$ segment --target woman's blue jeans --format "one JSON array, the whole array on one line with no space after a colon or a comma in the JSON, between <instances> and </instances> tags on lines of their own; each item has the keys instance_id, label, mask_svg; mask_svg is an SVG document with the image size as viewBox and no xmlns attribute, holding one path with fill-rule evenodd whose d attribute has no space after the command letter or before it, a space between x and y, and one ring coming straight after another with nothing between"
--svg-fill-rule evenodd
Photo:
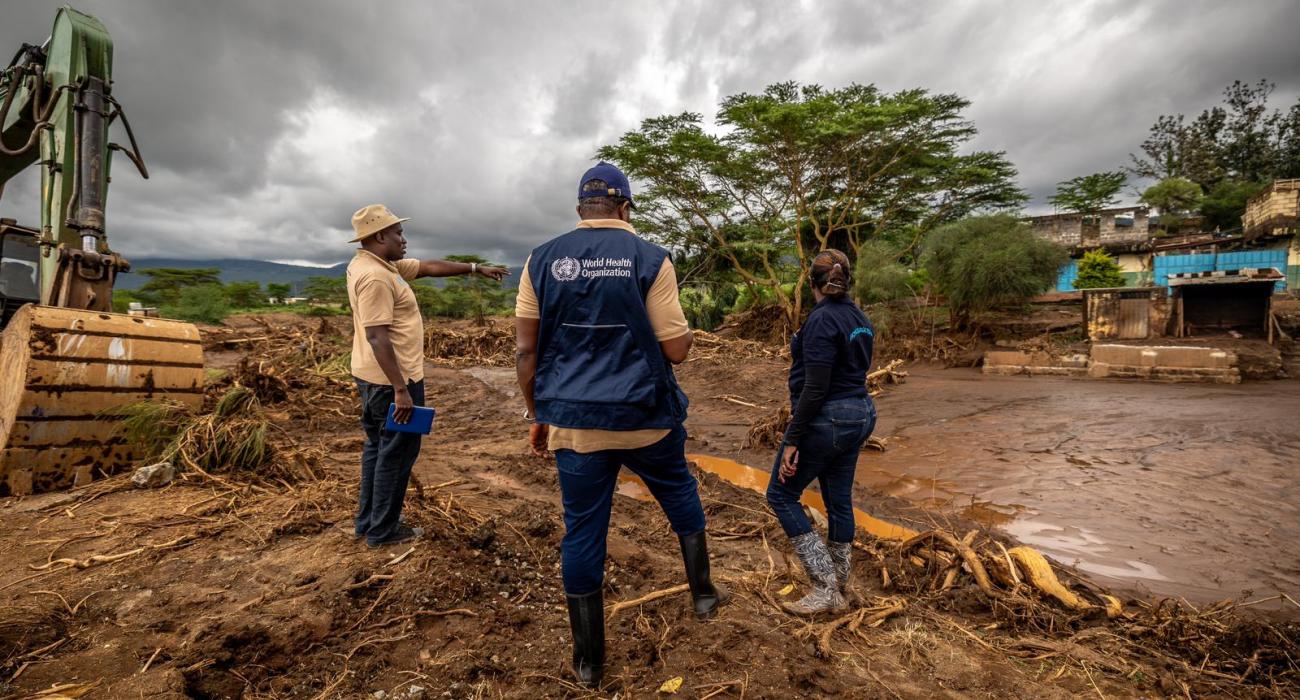
<instances>
[{"instance_id":1,"label":"woman's blue jeans","mask_svg":"<svg viewBox=\"0 0 1300 700\"><path fill-rule=\"evenodd\" d=\"M870 396L827 401L808 427L801 439L796 473L782 484L779 478L780 463L786 445L784 439L777 451L766 496L769 504L788 536L795 537L811 531L812 526L799 501L801 494L814 480L818 481L821 494L827 510L828 538L831 542L852 542L855 530L852 501L852 491L856 466L862 443L872 434L876 420L876 410Z\"/></svg>"}]
</instances>

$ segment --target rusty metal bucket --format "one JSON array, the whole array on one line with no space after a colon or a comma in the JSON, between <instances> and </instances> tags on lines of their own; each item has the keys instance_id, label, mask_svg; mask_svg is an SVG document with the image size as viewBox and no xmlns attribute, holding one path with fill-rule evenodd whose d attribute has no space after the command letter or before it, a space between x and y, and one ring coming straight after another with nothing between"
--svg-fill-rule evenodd
<instances>
[{"instance_id":1,"label":"rusty metal bucket","mask_svg":"<svg viewBox=\"0 0 1300 700\"><path fill-rule=\"evenodd\" d=\"M16 495L60 489L83 484L133 464L140 456L123 436L120 422L105 413L127 404L165 398L196 408L202 403L204 378L202 341L195 325L178 321L33 305L26 305L15 314L0 337L0 495Z\"/></svg>"}]
</instances>

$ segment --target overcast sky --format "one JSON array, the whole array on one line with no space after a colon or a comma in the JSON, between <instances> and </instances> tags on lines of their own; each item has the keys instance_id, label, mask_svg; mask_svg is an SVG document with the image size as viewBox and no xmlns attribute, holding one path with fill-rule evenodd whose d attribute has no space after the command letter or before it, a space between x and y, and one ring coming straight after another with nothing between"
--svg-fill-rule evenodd
<instances>
[{"instance_id":1,"label":"overcast sky","mask_svg":"<svg viewBox=\"0 0 1300 700\"><path fill-rule=\"evenodd\" d=\"M115 94L127 110L153 177L143 182L119 156L107 211L111 244L126 256L231 257L335 263L350 258L350 214L365 203L384 202L409 221L410 254L425 257L474 252L517 265L534 245L572 227L576 181L596 150L650 116L691 110L712 116L721 97L791 79L833 87L870 82L890 91L915 87L960 94L974 103L967 113L981 132L973 147L1006 151L1040 212L1058 180L1125 165L1158 114L1198 112L1218 102L1223 88L1235 79L1277 82L1274 107L1290 106L1300 92L1300 2L1167 1L1163 2L789 2L396 2L249 0L76 0L75 6L101 19L115 40ZM43 42L61 0L0 0L0 51L6 61L22 42ZM0 214L39 224L35 168L7 187Z\"/></svg>"}]
</instances>

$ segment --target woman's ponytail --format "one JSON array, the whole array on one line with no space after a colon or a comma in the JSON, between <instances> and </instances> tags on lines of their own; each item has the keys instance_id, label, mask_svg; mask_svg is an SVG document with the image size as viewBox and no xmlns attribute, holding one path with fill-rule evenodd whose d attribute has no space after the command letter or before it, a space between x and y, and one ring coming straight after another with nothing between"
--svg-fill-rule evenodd
<instances>
[{"instance_id":1,"label":"woman's ponytail","mask_svg":"<svg viewBox=\"0 0 1300 700\"><path fill-rule=\"evenodd\" d=\"M827 249L820 252L814 259L811 269L813 286L824 296L838 299L847 296L851 282L851 274L848 269L849 261L844 253L835 249Z\"/></svg>"}]
</instances>

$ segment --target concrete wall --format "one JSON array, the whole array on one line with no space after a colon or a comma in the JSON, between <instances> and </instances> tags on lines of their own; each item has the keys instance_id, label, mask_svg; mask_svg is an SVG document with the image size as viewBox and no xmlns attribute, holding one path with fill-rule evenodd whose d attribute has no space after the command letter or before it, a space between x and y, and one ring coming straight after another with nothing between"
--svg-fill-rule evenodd
<instances>
[{"instance_id":1,"label":"concrete wall","mask_svg":"<svg viewBox=\"0 0 1300 700\"><path fill-rule=\"evenodd\" d=\"M1034 217L1029 220L1035 235L1068 247L1122 244L1147 241L1150 237L1148 209L1142 208L1108 210L1098 215L1099 223L1084 227L1082 214L1068 214ZM1120 226L1116 224L1117 214L1133 214L1132 226Z\"/></svg>"},{"instance_id":2,"label":"concrete wall","mask_svg":"<svg viewBox=\"0 0 1300 700\"><path fill-rule=\"evenodd\" d=\"M1124 378L1168 382L1240 383L1241 379L1237 356L1233 353L1213 348L1185 346L1146 346L1093 344L1089 355L1056 355L1040 352L991 351L986 353L982 370L984 374L999 375L1062 376L1100 378Z\"/></svg>"},{"instance_id":3,"label":"concrete wall","mask_svg":"<svg viewBox=\"0 0 1300 700\"><path fill-rule=\"evenodd\" d=\"M1148 252L1138 254L1122 254L1115 257L1125 279L1125 286L1144 286L1152 280L1151 260L1152 256Z\"/></svg>"}]
</instances>

